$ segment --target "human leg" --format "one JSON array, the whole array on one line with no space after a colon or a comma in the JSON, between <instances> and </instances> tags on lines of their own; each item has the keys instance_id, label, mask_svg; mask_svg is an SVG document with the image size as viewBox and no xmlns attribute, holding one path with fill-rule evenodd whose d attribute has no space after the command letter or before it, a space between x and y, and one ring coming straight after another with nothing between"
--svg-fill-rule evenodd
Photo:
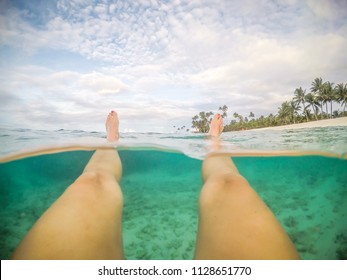
<instances>
[{"instance_id":1,"label":"human leg","mask_svg":"<svg viewBox=\"0 0 347 280\"><path fill-rule=\"evenodd\" d=\"M119 183L122 172L121 162L117 151L113 148L96 150L82 173L79 177L36 222L13 254L13 258L18 259L123 259L121 220L123 200ZM106 119L107 137L109 142L118 141L118 115L112 111Z\"/></svg>"},{"instance_id":2,"label":"human leg","mask_svg":"<svg viewBox=\"0 0 347 280\"><path fill-rule=\"evenodd\" d=\"M286 233L271 211L257 194L251 187L245 178L240 175L236 167L229 156L214 154L207 157L203 162L202 173L204 184L199 197L199 224L195 256L196 259L298 259L299 256L294 246ZM215 127L220 126L221 118L214 118L211 125ZM218 141L218 133L212 132L213 141Z\"/></svg>"}]
</instances>

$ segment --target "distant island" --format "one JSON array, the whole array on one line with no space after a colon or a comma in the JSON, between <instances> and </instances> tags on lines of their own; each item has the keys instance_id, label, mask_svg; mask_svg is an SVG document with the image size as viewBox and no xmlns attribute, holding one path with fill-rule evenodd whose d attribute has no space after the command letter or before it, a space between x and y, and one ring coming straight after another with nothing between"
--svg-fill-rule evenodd
<instances>
[{"instance_id":1,"label":"distant island","mask_svg":"<svg viewBox=\"0 0 347 280\"><path fill-rule=\"evenodd\" d=\"M310 92L306 93L306 88L305 90L301 87L294 89L294 96L292 100L283 102L280 106L276 115L272 114L265 116L261 115L258 119L252 111L248 116L243 116L235 112L232 116L237 120L231 120L230 123L225 123L224 132L231 131L247 130L252 129L281 126L293 124L297 124L321 120L337 118L343 117L347 117L346 107L347 103L347 83L340 83L335 86L331 81L323 82L322 78L316 78L311 85ZM201 112L192 118L192 128L194 132L207 133L209 128L209 124L215 112ZM220 106L218 111L225 119L228 115L228 105ZM338 103L343 111L337 110L333 111L333 103Z\"/></svg>"}]
</instances>

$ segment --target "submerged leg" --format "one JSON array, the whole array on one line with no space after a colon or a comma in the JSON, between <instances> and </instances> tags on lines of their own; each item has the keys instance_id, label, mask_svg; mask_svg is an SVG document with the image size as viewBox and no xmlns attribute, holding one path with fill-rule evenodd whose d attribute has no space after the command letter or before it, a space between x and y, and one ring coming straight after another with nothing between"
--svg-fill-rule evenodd
<instances>
[{"instance_id":1,"label":"submerged leg","mask_svg":"<svg viewBox=\"0 0 347 280\"><path fill-rule=\"evenodd\" d=\"M122 166L118 153L114 148L98 150L94 153L81 175L57 200L40 218L34 225L13 254L13 258L18 259L123 259L121 222L123 199L119 183L122 173ZM119 137L118 132L118 115L112 111L108 116L106 121L107 137L109 142L117 141Z\"/></svg>"},{"instance_id":2,"label":"submerged leg","mask_svg":"<svg viewBox=\"0 0 347 280\"><path fill-rule=\"evenodd\" d=\"M195 256L196 259L298 259L299 256L293 244L284 230L271 211L251 187L245 178L240 175L236 167L229 156L215 154L209 156L204 160L202 168L202 175L204 184L200 194L199 203L199 224ZM214 128L221 127L222 118L215 117L211 124L211 135L215 142L222 131Z\"/></svg>"}]
</instances>

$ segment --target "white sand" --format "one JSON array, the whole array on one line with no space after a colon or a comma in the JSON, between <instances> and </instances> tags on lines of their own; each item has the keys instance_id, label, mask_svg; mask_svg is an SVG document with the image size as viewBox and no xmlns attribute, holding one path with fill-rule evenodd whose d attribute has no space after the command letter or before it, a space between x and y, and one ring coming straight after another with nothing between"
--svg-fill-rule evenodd
<instances>
[{"instance_id":1,"label":"white sand","mask_svg":"<svg viewBox=\"0 0 347 280\"><path fill-rule=\"evenodd\" d=\"M319 127L338 126L347 126L347 117L340 117L342 118L329 119L314 121L296 124L287 125L271 127L261 128L255 129L258 130L275 130L294 129L308 128Z\"/></svg>"}]
</instances>

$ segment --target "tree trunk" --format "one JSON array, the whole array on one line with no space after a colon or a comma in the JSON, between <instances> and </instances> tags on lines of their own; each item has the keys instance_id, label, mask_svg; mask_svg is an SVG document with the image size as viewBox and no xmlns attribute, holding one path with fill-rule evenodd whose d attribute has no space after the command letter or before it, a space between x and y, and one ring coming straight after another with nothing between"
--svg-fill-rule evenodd
<instances>
[{"instance_id":1,"label":"tree trunk","mask_svg":"<svg viewBox=\"0 0 347 280\"><path fill-rule=\"evenodd\" d=\"M313 110L314 115L316 120L318 120L317 115L315 111L314 107L311 103L311 106Z\"/></svg>"},{"instance_id":2,"label":"tree trunk","mask_svg":"<svg viewBox=\"0 0 347 280\"><path fill-rule=\"evenodd\" d=\"M304 109L303 109L306 116L307 123L309 121L307 111L305 110L305 106L304 102L302 102L303 106Z\"/></svg>"}]
</instances>

